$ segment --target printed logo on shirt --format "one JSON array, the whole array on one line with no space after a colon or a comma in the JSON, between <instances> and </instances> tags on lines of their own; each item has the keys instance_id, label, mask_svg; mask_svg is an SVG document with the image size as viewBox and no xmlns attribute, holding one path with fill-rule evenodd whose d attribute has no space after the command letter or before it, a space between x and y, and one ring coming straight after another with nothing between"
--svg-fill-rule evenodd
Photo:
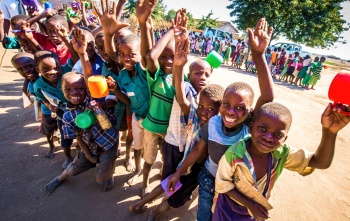
<instances>
[{"instance_id":1,"label":"printed logo on shirt","mask_svg":"<svg viewBox=\"0 0 350 221\"><path fill-rule=\"evenodd\" d=\"M100 65L98 64L96 64L96 70L100 68Z\"/></svg>"},{"instance_id":2,"label":"printed logo on shirt","mask_svg":"<svg viewBox=\"0 0 350 221\"><path fill-rule=\"evenodd\" d=\"M163 82L159 84L159 88L162 88L163 90L164 86Z\"/></svg>"}]
</instances>

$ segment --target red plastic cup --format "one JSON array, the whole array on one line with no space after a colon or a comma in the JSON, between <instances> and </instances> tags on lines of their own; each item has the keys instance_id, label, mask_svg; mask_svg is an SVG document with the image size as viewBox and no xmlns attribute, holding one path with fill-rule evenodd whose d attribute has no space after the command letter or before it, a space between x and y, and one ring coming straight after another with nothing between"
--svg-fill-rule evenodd
<instances>
[{"instance_id":1,"label":"red plastic cup","mask_svg":"<svg viewBox=\"0 0 350 221\"><path fill-rule=\"evenodd\" d=\"M329 88L328 95L329 99L333 101L333 105L335 105L338 103L347 104L345 105L350 105L350 94L347 92L350 87L350 73L343 72L339 72L334 78L331 83ZM341 114L350 115L350 112L346 112L344 110Z\"/></svg>"}]
</instances>

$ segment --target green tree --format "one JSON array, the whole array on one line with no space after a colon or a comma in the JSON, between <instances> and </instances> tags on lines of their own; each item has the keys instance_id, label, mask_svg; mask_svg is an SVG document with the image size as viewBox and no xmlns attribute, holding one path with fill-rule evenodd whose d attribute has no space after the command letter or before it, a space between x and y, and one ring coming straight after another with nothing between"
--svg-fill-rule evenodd
<instances>
[{"instance_id":1,"label":"green tree","mask_svg":"<svg viewBox=\"0 0 350 221\"><path fill-rule=\"evenodd\" d=\"M152 18L156 20L159 20L164 19L165 15L166 6L163 1L164 0L158 0L158 1L153 13L152 14ZM137 0L128 0L128 1L125 6L125 9L124 9L127 19L131 15L136 13L136 8Z\"/></svg>"},{"instance_id":2,"label":"green tree","mask_svg":"<svg viewBox=\"0 0 350 221\"><path fill-rule=\"evenodd\" d=\"M197 28L197 29L202 30L203 30L207 27L209 27L216 28L219 24L218 18L214 19L210 17L213 15L212 9L208 14L209 15L203 16L202 15L202 19L198 21Z\"/></svg>"},{"instance_id":3,"label":"green tree","mask_svg":"<svg viewBox=\"0 0 350 221\"><path fill-rule=\"evenodd\" d=\"M245 1L235 0L228 0L232 3L227 6L228 9L232 9L230 16L235 16L237 20L231 21L237 25L238 29L245 30L249 27L255 27L257 21L263 17L268 21L268 25L274 28L274 32L272 36L271 40L278 38L280 36L285 36L290 40L297 43L302 43L312 47L317 47L326 48L331 46L341 38L341 32L348 30L348 25L344 19L343 21L340 11L342 8L340 4L347 0L335 0L331 1L325 0L305 0L301 1L295 0L281 0L277 1L257 0L249 0Z\"/></svg>"},{"instance_id":4,"label":"green tree","mask_svg":"<svg viewBox=\"0 0 350 221\"><path fill-rule=\"evenodd\" d=\"M170 9L165 17L166 21L171 22L171 20L175 18L176 14L176 11L172 9L171 10Z\"/></svg>"},{"instance_id":5,"label":"green tree","mask_svg":"<svg viewBox=\"0 0 350 221\"><path fill-rule=\"evenodd\" d=\"M189 12L186 13L188 20L188 27L191 28L195 26L195 19L194 19L192 14Z\"/></svg>"}]
</instances>

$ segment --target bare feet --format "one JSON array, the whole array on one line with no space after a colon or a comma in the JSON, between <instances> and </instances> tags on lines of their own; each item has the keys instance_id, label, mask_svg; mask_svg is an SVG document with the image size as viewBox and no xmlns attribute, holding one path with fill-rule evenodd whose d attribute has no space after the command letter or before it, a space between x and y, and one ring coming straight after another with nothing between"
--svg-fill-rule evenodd
<instances>
[{"instance_id":1,"label":"bare feet","mask_svg":"<svg viewBox=\"0 0 350 221\"><path fill-rule=\"evenodd\" d=\"M59 178L58 176L51 181L45 186L45 192L48 196L49 195L62 183Z\"/></svg>"},{"instance_id":2,"label":"bare feet","mask_svg":"<svg viewBox=\"0 0 350 221\"><path fill-rule=\"evenodd\" d=\"M151 210L147 218L147 221L155 221L156 219L156 218L152 210Z\"/></svg>"},{"instance_id":3,"label":"bare feet","mask_svg":"<svg viewBox=\"0 0 350 221\"><path fill-rule=\"evenodd\" d=\"M129 159L125 159L125 163L126 169L128 172L132 172L135 171L136 168L134 163L132 159L130 157Z\"/></svg>"},{"instance_id":4,"label":"bare feet","mask_svg":"<svg viewBox=\"0 0 350 221\"><path fill-rule=\"evenodd\" d=\"M127 183L131 186L135 185L137 181L137 178L142 174L142 170L140 171L134 171L128 178Z\"/></svg>"},{"instance_id":5,"label":"bare feet","mask_svg":"<svg viewBox=\"0 0 350 221\"><path fill-rule=\"evenodd\" d=\"M72 158L67 158L63 164L62 163L62 168L65 169L66 169L71 162L72 162Z\"/></svg>"},{"instance_id":6,"label":"bare feet","mask_svg":"<svg viewBox=\"0 0 350 221\"><path fill-rule=\"evenodd\" d=\"M106 181L105 180L105 184L104 191L109 191L113 189L114 185L114 180L113 175L111 178Z\"/></svg>"},{"instance_id":7,"label":"bare feet","mask_svg":"<svg viewBox=\"0 0 350 221\"><path fill-rule=\"evenodd\" d=\"M148 193L149 195L150 191L149 187L142 187L141 199L142 198L144 198Z\"/></svg>"},{"instance_id":8,"label":"bare feet","mask_svg":"<svg viewBox=\"0 0 350 221\"><path fill-rule=\"evenodd\" d=\"M143 206L141 207L137 204L139 203L134 203L136 204L131 204L129 207L129 211L135 213L141 213L145 212L148 208L147 206Z\"/></svg>"},{"instance_id":9,"label":"bare feet","mask_svg":"<svg viewBox=\"0 0 350 221\"><path fill-rule=\"evenodd\" d=\"M49 150L45 155L46 158L52 159L54 156L55 149L56 149L54 145L52 146L51 146Z\"/></svg>"}]
</instances>

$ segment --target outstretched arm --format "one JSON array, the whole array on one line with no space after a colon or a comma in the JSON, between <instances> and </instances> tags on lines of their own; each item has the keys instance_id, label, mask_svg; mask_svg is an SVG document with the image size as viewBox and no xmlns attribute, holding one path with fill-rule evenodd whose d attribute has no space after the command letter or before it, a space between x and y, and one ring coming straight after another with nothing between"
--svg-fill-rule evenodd
<instances>
[{"instance_id":1,"label":"outstretched arm","mask_svg":"<svg viewBox=\"0 0 350 221\"><path fill-rule=\"evenodd\" d=\"M72 44L70 39L69 38L69 31L62 25L56 25L55 30L56 34L64 43L67 47L71 55L71 61L73 65L79 60L79 57Z\"/></svg>"},{"instance_id":2,"label":"outstretched arm","mask_svg":"<svg viewBox=\"0 0 350 221\"><path fill-rule=\"evenodd\" d=\"M32 31L30 27L30 24L25 21L22 22L22 26L21 28L22 32L18 34L21 35L17 37L22 38L24 38L23 37L27 39L32 46L34 48L35 52L42 50L43 50L42 46L39 44L33 36Z\"/></svg>"},{"instance_id":3,"label":"outstretched arm","mask_svg":"<svg viewBox=\"0 0 350 221\"><path fill-rule=\"evenodd\" d=\"M151 16L157 3L157 0L138 0L136 8L136 15L138 19L140 27L141 37L141 62L143 67L148 67L146 57L149 52L153 46L155 44L152 42L152 38L150 30L152 29L152 25Z\"/></svg>"},{"instance_id":4,"label":"outstretched arm","mask_svg":"<svg viewBox=\"0 0 350 221\"><path fill-rule=\"evenodd\" d=\"M255 28L254 33L249 27L248 30L249 38L249 42L252 53L253 59L256 66L260 91L260 95L255 106L254 110L254 114L256 114L260 107L265 103L273 101L274 97L274 93L272 77L269 69L266 62L264 53L269 44L273 30L272 26L269 29L265 18L261 18L257 24Z\"/></svg>"},{"instance_id":5,"label":"outstretched arm","mask_svg":"<svg viewBox=\"0 0 350 221\"><path fill-rule=\"evenodd\" d=\"M347 125L350 121L350 116L342 114L341 111L345 111L350 112L350 107L344 106L346 105L338 104L333 107L332 104L329 104L323 113L321 118L322 130L322 135L320 144L314 155L311 159L309 163L309 167L311 167L320 169L324 169L328 168L331 164L333 159L335 147L335 143L338 131Z\"/></svg>"}]
</instances>

